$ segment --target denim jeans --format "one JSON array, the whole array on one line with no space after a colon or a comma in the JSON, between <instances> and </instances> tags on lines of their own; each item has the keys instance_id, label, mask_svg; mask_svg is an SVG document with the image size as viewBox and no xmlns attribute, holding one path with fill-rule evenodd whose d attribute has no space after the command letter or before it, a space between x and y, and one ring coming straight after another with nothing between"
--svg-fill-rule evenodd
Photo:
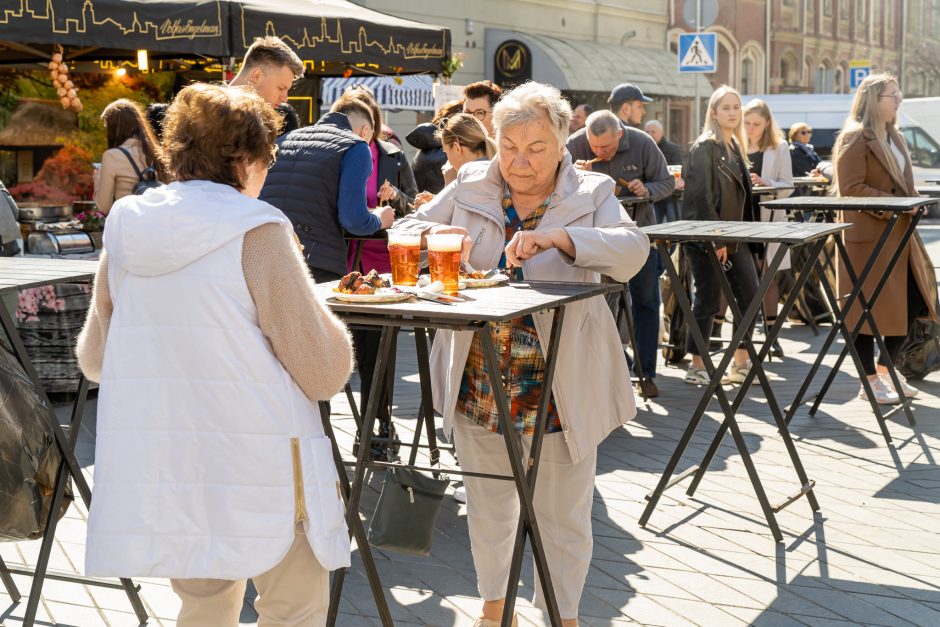
<instances>
[{"instance_id":1,"label":"denim jeans","mask_svg":"<svg viewBox=\"0 0 940 627\"><path fill-rule=\"evenodd\" d=\"M705 251L694 246L686 245L685 250L689 261L694 284L693 313L695 322L705 339L707 345L715 315L719 312L721 297L720 277L717 276ZM728 255L732 265L725 274L729 282L733 295L742 315L751 304L756 295L759 282L752 254L746 244L739 244L737 251ZM700 354L690 333L687 338L687 351L694 355ZM744 338L750 337L755 323L752 321ZM734 331L739 327L738 316L734 318Z\"/></svg>"},{"instance_id":2,"label":"denim jeans","mask_svg":"<svg viewBox=\"0 0 940 627\"><path fill-rule=\"evenodd\" d=\"M632 314L639 361L644 376L652 378L656 377L656 365L661 313L660 308L661 299L659 283L660 269L659 256L657 250L651 250L649 256L641 270L628 282L632 306ZM608 296L608 302L615 317L618 310L620 294L615 293ZM622 344L628 344L629 340L625 323L617 321Z\"/></svg>"}]
</instances>

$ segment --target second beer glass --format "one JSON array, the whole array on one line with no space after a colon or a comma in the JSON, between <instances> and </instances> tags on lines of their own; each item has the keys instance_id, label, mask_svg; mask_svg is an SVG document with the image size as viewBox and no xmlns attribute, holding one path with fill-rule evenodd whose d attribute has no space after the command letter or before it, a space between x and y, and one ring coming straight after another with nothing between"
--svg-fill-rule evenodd
<instances>
[{"instance_id":1,"label":"second beer glass","mask_svg":"<svg viewBox=\"0 0 940 627\"><path fill-rule=\"evenodd\" d=\"M459 234L436 234L438 235L427 235L428 263L432 281L439 281L444 284L444 294L456 295L458 291L458 279L463 236Z\"/></svg>"},{"instance_id":2,"label":"second beer glass","mask_svg":"<svg viewBox=\"0 0 940 627\"><path fill-rule=\"evenodd\" d=\"M388 244L393 284L403 286L415 286L419 275L420 251L421 234L400 233L388 232Z\"/></svg>"}]
</instances>

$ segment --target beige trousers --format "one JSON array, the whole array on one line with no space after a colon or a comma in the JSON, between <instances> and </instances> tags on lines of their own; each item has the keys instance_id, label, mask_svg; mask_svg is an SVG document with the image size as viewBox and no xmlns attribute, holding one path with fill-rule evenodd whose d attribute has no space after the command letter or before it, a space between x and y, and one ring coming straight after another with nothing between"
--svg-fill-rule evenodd
<instances>
[{"instance_id":1,"label":"beige trousers","mask_svg":"<svg viewBox=\"0 0 940 627\"><path fill-rule=\"evenodd\" d=\"M563 434L559 432L544 436L533 502L561 619L577 619L580 599L592 557L593 543L591 515L596 467L596 450L576 464L572 462ZM514 542L520 514L520 504L515 482L466 476L463 480L466 489L468 523L472 554L481 597L488 602L505 598ZM456 446L462 470L511 476L511 469L503 436L485 429L462 414L456 414L454 426ZM546 610L536 570L535 605ZM524 461L527 457L532 443L531 436L520 436Z\"/></svg>"},{"instance_id":2,"label":"beige trousers","mask_svg":"<svg viewBox=\"0 0 940 627\"><path fill-rule=\"evenodd\" d=\"M293 544L282 561L268 571L252 578L259 595L254 607L259 615L258 627L308 627L325 625L329 601L328 573L317 560L302 529L298 528ZM183 601L177 621L177 627L238 627L247 580L199 579L171 579L172 588Z\"/></svg>"}]
</instances>

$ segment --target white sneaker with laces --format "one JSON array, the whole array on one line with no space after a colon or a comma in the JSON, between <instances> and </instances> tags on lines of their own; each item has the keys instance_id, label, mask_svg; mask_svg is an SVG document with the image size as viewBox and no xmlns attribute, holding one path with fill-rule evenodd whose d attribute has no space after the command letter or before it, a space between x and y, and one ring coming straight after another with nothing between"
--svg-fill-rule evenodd
<instances>
[{"instance_id":1,"label":"white sneaker with laces","mask_svg":"<svg viewBox=\"0 0 940 627\"><path fill-rule=\"evenodd\" d=\"M918 396L919 390L908 385L906 378L899 373L896 373L901 385L901 390L906 398L912 398ZM898 393L889 374L880 375L880 377L889 388L896 393Z\"/></svg>"},{"instance_id":2,"label":"white sneaker with laces","mask_svg":"<svg viewBox=\"0 0 940 627\"><path fill-rule=\"evenodd\" d=\"M462 485L455 488L453 495L454 500L460 503L467 503L466 488Z\"/></svg>"},{"instance_id":3,"label":"white sneaker with laces","mask_svg":"<svg viewBox=\"0 0 940 627\"><path fill-rule=\"evenodd\" d=\"M872 379L868 379L875 397L876 402L883 405L899 403L900 399L899 395L883 380L879 377ZM865 389L862 385L859 394L859 399L866 399Z\"/></svg>"}]
</instances>

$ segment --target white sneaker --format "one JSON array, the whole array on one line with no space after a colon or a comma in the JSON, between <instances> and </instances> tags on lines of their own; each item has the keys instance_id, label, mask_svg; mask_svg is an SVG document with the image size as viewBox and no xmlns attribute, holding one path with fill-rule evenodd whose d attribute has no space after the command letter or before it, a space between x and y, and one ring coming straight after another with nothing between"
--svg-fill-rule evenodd
<instances>
[{"instance_id":1,"label":"white sneaker","mask_svg":"<svg viewBox=\"0 0 940 627\"><path fill-rule=\"evenodd\" d=\"M466 491L465 487L461 485L454 490L453 497L455 501L465 504L467 501Z\"/></svg>"},{"instance_id":2,"label":"white sneaker","mask_svg":"<svg viewBox=\"0 0 940 627\"><path fill-rule=\"evenodd\" d=\"M869 380L876 402L883 405L899 403L900 399L899 395L883 380L879 377ZM864 386L862 386L859 393L859 399L867 399Z\"/></svg>"},{"instance_id":3,"label":"white sneaker","mask_svg":"<svg viewBox=\"0 0 940 627\"><path fill-rule=\"evenodd\" d=\"M908 385L906 378L899 373L896 373L901 385L901 390L906 398L912 398L918 396L919 390ZM887 386L896 393L899 391L894 386L890 375L886 374L880 376Z\"/></svg>"},{"instance_id":4,"label":"white sneaker","mask_svg":"<svg viewBox=\"0 0 940 627\"><path fill-rule=\"evenodd\" d=\"M695 385L706 385L710 383L710 379L705 368L696 368L690 365L684 378L684 382Z\"/></svg>"},{"instance_id":5,"label":"white sneaker","mask_svg":"<svg viewBox=\"0 0 940 627\"><path fill-rule=\"evenodd\" d=\"M740 367L732 365L730 371L722 380L722 384L730 384L728 383L738 384L743 383L752 366L750 359L744 365Z\"/></svg>"}]
</instances>

